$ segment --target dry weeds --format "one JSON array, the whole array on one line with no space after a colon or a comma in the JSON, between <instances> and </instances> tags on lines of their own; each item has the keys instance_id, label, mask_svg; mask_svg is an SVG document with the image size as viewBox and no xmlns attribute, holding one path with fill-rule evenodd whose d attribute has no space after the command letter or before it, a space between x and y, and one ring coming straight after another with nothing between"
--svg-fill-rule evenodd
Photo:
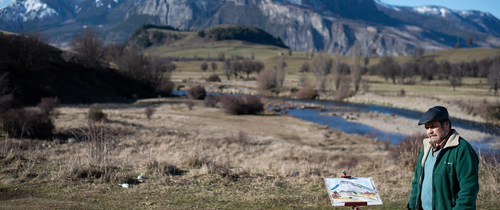
<instances>
[{"instance_id":1,"label":"dry weeds","mask_svg":"<svg viewBox=\"0 0 500 210\"><path fill-rule=\"evenodd\" d=\"M224 114L223 110L203 106L201 101L189 109L184 103L188 99L144 99L134 104L101 104L102 111L107 115L108 121L104 123L110 131L122 131L114 135L120 138L115 150L110 150L103 167L92 163L86 142L67 143L65 138L54 141L4 139L0 144L0 182L2 186L13 186L7 190L0 190L0 198L5 195L14 195L13 188L19 188L37 196L29 198L6 199L2 208L24 207L33 209L38 205L28 199L38 201L49 207L100 208L129 208L191 209L195 208L240 209L256 208L273 209L331 209L321 177L338 177L343 170L356 177L373 177L385 205L372 209L399 209L405 206L409 195L412 170L398 167L394 159L389 156L388 145L370 138L347 134L288 116L267 114L238 116ZM57 109L59 115L53 119L58 132L70 135L81 135L75 131L85 128L87 106L63 106ZM495 184L481 189L481 197L486 204L479 207L487 206L495 199L487 194L498 189L498 180L494 178ZM144 114L144 108L155 106L155 114L149 117ZM149 178L141 182L135 177L143 172ZM130 189L120 189L119 183L130 183ZM21 205L16 199L26 202Z\"/></svg>"}]
</instances>

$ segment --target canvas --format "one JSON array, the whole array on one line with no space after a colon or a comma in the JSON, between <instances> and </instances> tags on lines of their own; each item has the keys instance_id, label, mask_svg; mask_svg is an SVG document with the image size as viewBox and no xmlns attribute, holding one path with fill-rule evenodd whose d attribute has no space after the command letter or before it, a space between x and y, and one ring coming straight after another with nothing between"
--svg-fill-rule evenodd
<instances>
[{"instance_id":1,"label":"canvas","mask_svg":"<svg viewBox=\"0 0 500 210\"><path fill-rule=\"evenodd\" d=\"M382 201L379 195L372 178L370 177L363 177L359 178L324 178L324 179L330 199L333 206L351 206L374 205L381 205Z\"/></svg>"}]
</instances>

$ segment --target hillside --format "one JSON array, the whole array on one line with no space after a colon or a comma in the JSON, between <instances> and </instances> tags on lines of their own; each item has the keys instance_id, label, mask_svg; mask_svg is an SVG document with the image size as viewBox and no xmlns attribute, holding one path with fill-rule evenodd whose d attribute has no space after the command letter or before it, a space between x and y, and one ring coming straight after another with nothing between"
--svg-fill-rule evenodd
<instances>
[{"instance_id":1,"label":"hillside","mask_svg":"<svg viewBox=\"0 0 500 210\"><path fill-rule=\"evenodd\" d=\"M263 45L269 49L288 49L282 42L280 38L274 37L261 29L254 27L246 27L233 25L219 26L204 30L196 31L181 30L168 26L160 26L145 24L138 28L131 36L128 43L134 43L144 48L170 48L166 51L174 51L179 54L176 56L187 57L182 55L181 51L190 50L195 50L198 52L203 52L205 48L214 48L226 46L235 48L244 45L253 48L254 44L258 46Z\"/></svg>"},{"instance_id":2,"label":"hillside","mask_svg":"<svg viewBox=\"0 0 500 210\"><path fill-rule=\"evenodd\" d=\"M178 30L168 26L157 26L152 25L146 30L141 27L132 34L131 41L142 43L149 43L143 51L147 54L151 54L160 55L166 57L189 58L205 58L209 57L213 58L217 57L220 52L224 53L226 58L233 56L249 57L253 54L257 60L261 60L269 67L273 66L279 54L293 54L290 56L284 56L285 60L288 64L287 71L297 73L303 63L309 61L314 54L309 52L299 51L295 51L273 44L273 39L269 39L267 43L260 42L260 43L251 42L239 39L221 40L217 40L214 38L209 38L208 28L205 37L201 38L198 31L188 31ZM430 53L423 53L422 59L433 59L437 61L447 60L451 63L478 61L500 54L500 48L461 48L457 49L440 50ZM391 56L401 64L413 60L412 55L406 56ZM195 71L199 70L199 65L196 61L180 64L191 70ZM368 66L376 65L380 61L380 56L371 56L369 60ZM340 60L345 63L352 63L352 58L348 56L340 56ZM144 38L146 34L149 39L146 41L139 41ZM155 37L161 37L161 41L155 41ZM333 54L326 53L326 56L333 57Z\"/></svg>"},{"instance_id":3,"label":"hillside","mask_svg":"<svg viewBox=\"0 0 500 210\"><path fill-rule=\"evenodd\" d=\"M116 70L103 67L92 69L87 68L75 62L73 53L65 51L53 46L45 44L40 39L14 34L0 32L0 45L2 49L0 52L0 72L2 75L7 73L7 79L2 82L2 94L13 93L15 98L24 104L36 104L44 97L58 97L62 103L82 103L124 101L133 97L150 97L154 94L146 86L139 82L119 74Z\"/></svg>"},{"instance_id":4,"label":"hillside","mask_svg":"<svg viewBox=\"0 0 500 210\"><path fill-rule=\"evenodd\" d=\"M361 52L365 55L374 54L379 55L411 55L419 46L429 52L453 48L457 43L463 46L469 46L468 39L473 39L471 47L494 48L500 46L500 20L488 13L477 11L456 11L445 8L397 7L383 4L379 1L369 0L346 1L342 0L188 0L181 1L127 0L120 1L104 0L95 1L87 0L70 1L58 0L44 1L34 0L14 0L10 5L0 9L0 29L14 32L23 31L39 31L50 38L50 42L62 47L68 46L69 41L84 28L96 28L105 40L112 42L125 42L136 29L144 24L169 25L180 29L197 31L228 24L233 25L258 27L275 37L280 37L284 44L294 50L299 51L317 52L322 51L332 53L338 50L344 55L350 55L355 42L361 43ZM424 11L436 11L431 13Z\"/></svg>"}]
</instances>

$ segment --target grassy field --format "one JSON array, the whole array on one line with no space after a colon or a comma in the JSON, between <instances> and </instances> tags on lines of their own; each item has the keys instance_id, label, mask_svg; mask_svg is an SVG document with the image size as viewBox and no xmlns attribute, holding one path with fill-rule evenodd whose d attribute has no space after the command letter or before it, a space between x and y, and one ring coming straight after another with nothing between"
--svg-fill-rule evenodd
<instances>
[{"instance_id":1,"label":"grassy field","mask_svg":"<svg viewBox=\"0 0 500 210\"><path fill-rule=\"evenodd\" d=\"M170 33L180 33L179 37L183 38L169 43L165 45L149 47L145 51L146 54L156 54L161 56L184 57L190 58L194 57L205 58L209 57L213 58L217 56L220 52L224 52L226 59L234 55L248 57L253 53L255 55L255 59L260 60L265 64L265 69L272 69L276 64L279 54L283 54L287 66L285 69L285 89L297 88L298 81L303 75L299 71L302 65L307 61L312 67L312 53L292 51L290 56L287 49L271 46L259 45L235 40L223 41L216 41L204 39L197 36L195 32L180 32L170 31ZM398 84L394 85L377 76L372 76L364 75L362 78L369 81L369 90L374 93L385 95L398 95L403 88L407 95L430 97L438 97L447 100L454 100L495 103L499 102L489 90L489 86L487 82L486 78L463 78L462 85L457 87L455 92L447 80L434 80L430 82L420 82L420 78L415 78L416 85L404 85ZM460 49L453 49L424 54L422 58L427 59L431 58L437 61L446 60L452 63L463 62L478 61L482 59L500 54L500 49L466 48ZM192 61L190 62L176 62L177 68L177 72L173 72L172 79L174 80L206 78L212 74L210 67L206 72L202 72L200 68L202 61ZM223 73L223 62L216 62L217 66L216 74L223 80L227 80ZM398 56L393 58L399 63L402 64L413 59L412 56ZM380 57L370 57L368 66L375 65L379 62ZM340 56L340 61L349 64L353 63L351 57ZM315 83L315 76L311 73L305 73L305 77L313 84ZM333 58L333 54L325 54L324 56ZM252 73L250 77L256 78L258 74Z\"/></svg>"},{"instance_id":2,"label":"grassy field","mask_svg":"<svg viewBox=\"0 0 500 210\"><path fill-rule=\"evenodd\" d=\"M411 163L417 159L415 152L403 154L402 149L371 137L348 134L289 116L267 112L261 115L239 116L227 115L222 109L205 107L202 101L194 101L184 98L157 98L142 100L129 104L100 104L109 120L97 124L100 139L115 143L100 152L105 159L97 160L92 154L97 145L89 143L86 133L92 129L86 120L90 105L61 105L52 119L59 135L48 140L14 139L3 133L0 142L0 209L332 209L323 178L340 176L343 170L355 177L373 177L384 205L363 207L363 209L406 209L413 172ZM287 49L257 45L236 41L213 42L201 39L192 32L174 32L183 38L166 46L156 46L145 49L147 54L181 57L215 57L223 51L226 58L235 55L248 57L252 53L269 68L274 68L279 53L283 53L286 62L285 89L297 88L298 81L303 75L298 72L302 64L311 59L305 52L293 52L290 56ZM400 100L419 97L418 103L433 98L476 107L486 104L498 104L498 99L490 92L485 78L463 78L463 84L454 91L447 81L418 82L414 85L395 85L377 76L364 75L363 79L370 81L368 91L362 90L356 95L369 94ZM196 84L252 89L257 87L255 80L233 79L229 82L222 74L222 63L217 61L217 73L223 82L210 84L201 80L213 74L210 68L205 73L200 70L201 61L186 62L175 62L177 68L171 77L176 84L186 86ZM497 209L500 186L498 162L482 158L480 168L480 189L477 205L478 209ZM423 55L456 62L462 59L479 59L498 53L497 49L459 49ZM147 106L155 109L150 119L144 114ZM81 141L67 143L67 137L77 135ZM407 56L394 58L401 63L413 58ZM306 72L305 76L313 83L315 75ZM370 65L376 64L379 58L370 58ZM142 173L148 178L143 180L136 179ZM130 184L129 188L120 187L121 182ZM342 57L343 62L349 63L352 58ZM398 95L405 89L405 98ZM417 104L405 108L414 109ZM266 99L265 104L273 103Z\"/></svg>"},{"instance_id":3,"label":"grassy field","mask_svg":"<svg viewBox=\"0 0 500 210\"><path fill-rule=\"evenodd\" d=\"M108 115L108 121L97 125L103 126L102 139L117 141L116 145L103 152L104 158L101 162L93 158L92 148L94 144L84 141L69 144L65 141L14 139L3 136L0 147L0 209L332 209L322 177L339 177L343 170L356 177L373 177L384 205L364 207L363 209L404 209L408 199L413 170L409 163L416 160L416 154L410 153L398 156L393 147L384 142L374 141L371 137L347 134L289 116L266 114L251 116L234 116L225 114L220 109L203 107L200 100L191 108L186 104L191 100L182 98L145 99L133 104L102 104L103 111ZM480 180L481 188L478 200L478 209L496 208L500 173L497 164L483 162L481 163ZM57 132L77 134L88 129L86 121L87 105L65 105L57 109L59 114L53 118ZM143 111L147 107L154 107L154 113L149 120ZM138 181L137 176L142 173L148 178ZM129 189L121 187L119 183L130 183Z\"/></svg>"}]
</instances>

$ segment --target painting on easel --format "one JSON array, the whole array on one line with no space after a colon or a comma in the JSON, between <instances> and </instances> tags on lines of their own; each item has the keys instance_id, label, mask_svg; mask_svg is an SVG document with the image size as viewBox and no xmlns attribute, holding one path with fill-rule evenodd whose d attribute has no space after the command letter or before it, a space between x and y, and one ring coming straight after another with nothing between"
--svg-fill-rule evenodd
<instances>
[{"instance_id":1,"label":"painting on easel","mask_svg":"<svg viewBox=\"0 0 500 210\"><path fill-rule=\"evenodd\" d=\"M361 178L324 178L325 183L328 191L331 202L333 206L350 206L357 205L355 206L368 205L383 205L382 201L371 177L363 177Z\"/></svg>"}]
</instances>

